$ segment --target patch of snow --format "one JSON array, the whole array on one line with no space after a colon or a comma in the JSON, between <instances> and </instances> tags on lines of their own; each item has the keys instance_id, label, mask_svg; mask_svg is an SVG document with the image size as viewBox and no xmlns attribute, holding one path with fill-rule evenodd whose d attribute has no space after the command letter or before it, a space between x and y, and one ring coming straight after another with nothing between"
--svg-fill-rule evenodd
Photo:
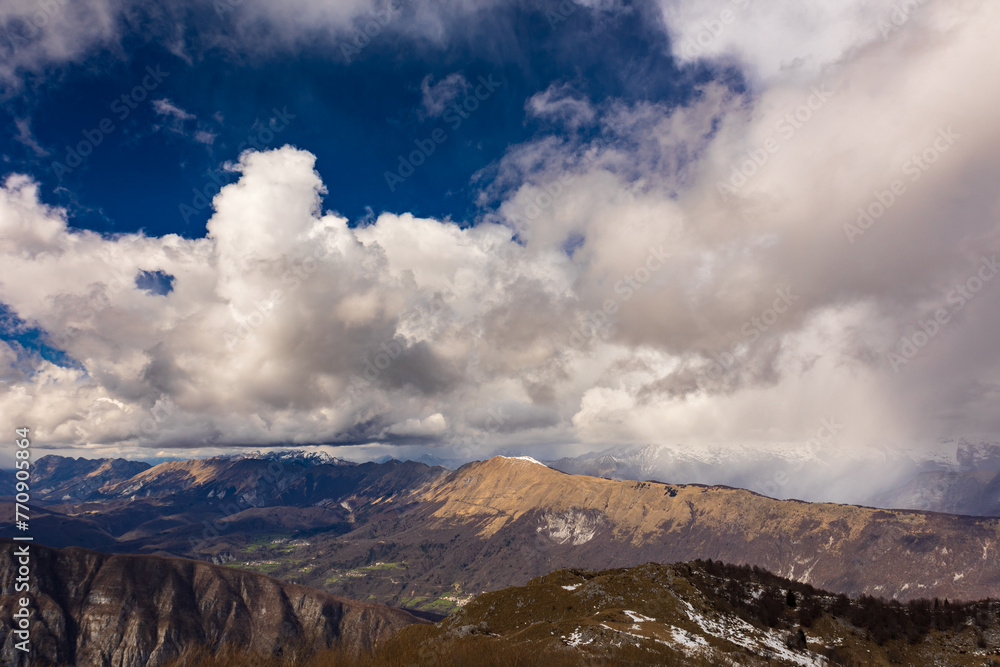
<instances>
[{"instance_id":1,"label":"patch of snow","mask_svg":"<svg viewBox=\"0 0 1000 667\"><path fill-rule=\"evenodd\" d=\"M520 460L540 465L540 466L548 468L549 467L534 458L527 456L501 456L499 457L508 460Z\"/></svg>"},{"instance_id":2,"label":"patch of snow","mask_svg":"<svg viewBox=\"0 0 1000 667\"><path fill-rule=\"evenodd\" d=\"M679 646L687 652L697 653L710 647L706 639L700 636L692 634L683 629L673 626L669 626L671 633L672 643L660 639L613 628L605 624L600 624L605 628L614 632L624 634L639 639L656 642L674 648ZM637 623L656 620L625 609L624 613ZM638 625L633 625L631 629L636 630L640 629Z\"/></svg>"},{"instance_id":3,"label":"patch of snow","mask_svg":"<svg viewBox=\"0 0 1000 667\"><path fill-rule=\"evenodd\" d=\"M562 586L562 588L568 591L573 591L580 587L582 584L579 583L577 584Z\"/></svg>"},{"instance_id":4,"label":"patch of snow","mask_svg":"<svg viewBox=\"0 0 1000 667\"><path fill-rule=\"evenodd\" d=\"M593 638L584 640L581 630L578 627L568 638L564 637L562 639L566 642L568 646L575 647L589 644L593 642Z\"/></svg>"},{"instance_id":5,"label":"patch of snow","mask_svg":"<svg viewBox=\"0 0 1000 667\"><path fill-rule=\"evenodd\" d=\"M763 647L772 652L777 658L806 667L818 667L826 664L825 658L811 651L794 651L785 645L784 638L779 632L762 630L735 616L728 616L717 619L708 618L697 612L689 602L681 600L690 619L706 633L720 638L742 647L755 651Z\"/></svg>"},{"instance_id":6,"label":"patch of snow","mask_svg":"<svg viewBox=\"0 0 1000 667\"><path fill-rule=\"evenodd\" d=\"M628 610L624 610L624 613L629 616L632 621L637 623L653 621L657 620L634 612Z\"/></svg>"},{"instance_id":7,"label":"patch of snow","mask_svg":"<svg viewBox=\"0 0 1000 667\"><path fill-rule=\"evenodd\" d=\"M322 465L345 466L354 466L358 464L327 454L321 451L285 450L262 452L258 450L240 454L226 455L216 458L232 460L265 460L276 461L280 463L299 464L310 466Z\"/></svg>"},{"instance_id":8,"label":"patch of snow","mask_svg":"<svg viewBox=\"0 0 1000 667\"><path fill-rule=\"evenodd\" d=\"M707 641L702 637L698 635L694 635L681 628L671 626L670 628L673 641L681 647L695 651L699 651L709 646Z\"/></svg>"},{"instance_id":9,"label":"patch of snow","mask_svg":"<svg viewBox=\"0 0 1000 667\"><path fill-rule=\"evenodd\" d=\"M601 626L613 632L625 635L638 639L656 642L667 646L675 647L671 643L660 639L613 628L605 624L601 624ZM697 645L699 641L704 643L707 648L707 642L702 638L693 636L689 636L690 642L698 648L702 648ZM612 645L618 647L622 646L622 642L617 642L612 641ZM640 628L635 624L631 629L635 630ZM683 633L685 631L675 628L673 628Z\"/></svg>"}]
</instances>

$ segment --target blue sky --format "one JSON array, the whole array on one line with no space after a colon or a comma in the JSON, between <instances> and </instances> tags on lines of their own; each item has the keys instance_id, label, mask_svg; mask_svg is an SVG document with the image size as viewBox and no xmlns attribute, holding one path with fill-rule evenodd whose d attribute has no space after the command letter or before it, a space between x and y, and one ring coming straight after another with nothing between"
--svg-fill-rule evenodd
<instances>
[{"instance_id":1,"label":"blue sky","mask_svg":"<svg viewBox=\"0 0 1000 667\"><path fill-rule=\"evenodd\" d=\"M69 209L74 226L105 232L177 233L187 237L203 236L210 211L193 192L234 180L222 165L238 158L240 147L295 145L317 155L317 169L330 189L328 204L354 222L386 210L473 223L482 213L473 176L493 170L508 148L554 130L551 125L525 116L525 101L555 83L567 84L594 103L609 99L683 104L699 84L718 76L739 87L739 71L713 71L697 63L678 68L670 54L669 38L638 11L608 20L580 10L553 24L546 12L559 11L557 2L530 8L522 6L496 8L480 30L443 45L381 32L359 50L350 34L328 43L314 43L292 53L240 55L212 47L180 57L156 41L120 53L101 51L35 79L3 103L4 132L0 145L4 172L29 172L41 182L45 201ZM423 114L421 83L433 84L457 73L472 83L485 76L503 85L487 99L455 129L455 121ZM391 190L383 174L440 126L449 136L423 168ZM74 169L70 153L83 142L85 151L95 138L101 143ZM292 117L273 138L264 130L276 112ZM153 101L167 100L176 110L175 115L158 114ZM28 120L32 145L26 145L18 124Z\"/></svg>"}]
</instances>

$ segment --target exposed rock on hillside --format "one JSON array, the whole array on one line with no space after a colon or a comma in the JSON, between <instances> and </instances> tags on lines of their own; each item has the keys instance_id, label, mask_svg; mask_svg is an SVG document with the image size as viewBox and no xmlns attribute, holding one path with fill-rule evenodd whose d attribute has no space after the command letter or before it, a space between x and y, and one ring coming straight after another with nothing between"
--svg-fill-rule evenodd
<instances>
[{"instance_id":1,"label":"exposed rock on hillside","mask_svg":"<svg viewBox=\"0 0 1000 667\"><path fill-rule=\"evenodd\" d=\"M418 619L405 612L375 604L353 601L249 572L178 558L112 555L75 548L57 550L31 544L32 590L35 602L30 638L34 653L29 657L15 648L16 637L10 630L17 594L14 587L17 560L13 554L18 545L6 540L0 542L0 660L5 666L71 664L82 666L155 667L206 645L210 650L237 647L256 653L279 655L292 651L340 647L354 653L371 648Z\"/></svg>"}]
</instances>

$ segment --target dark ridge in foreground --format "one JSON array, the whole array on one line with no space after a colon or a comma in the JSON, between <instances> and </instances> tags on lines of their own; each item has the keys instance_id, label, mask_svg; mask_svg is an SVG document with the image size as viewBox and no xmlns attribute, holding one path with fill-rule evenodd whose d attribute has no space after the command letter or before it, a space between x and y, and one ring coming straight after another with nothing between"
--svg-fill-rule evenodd
<instances>
[{"instance_id":1,"label":"dark ridge in foreground","mask_svg":"<svg viewBox=\"0 0 1000 667\"><path fill-rule=\"evenodd\" d=\"M438 625L406 628L392 644L410 643L428 651L439 651L440 664L449 664L449 656L509 650L550 657L553 664L765 665L1000 665L1000 602L990 600L958 605L942 600L887 601L865 596L855 599L837 595L754 568L707 561L668 565L651 563L632 568L600 571L562 570L531 580L527 585L481 595Z\"/></svg>"},{"instance_id":2,"label":"dark ridge in foreground","mask_svg":"<svg viewBox=\"0 0 1000 667\"><path fill-rule=\"evenodd\" d=\"M32 594L31 657L14 647L18 639L12 631L12 616L23 593L14 591L20 544L5 540L0 541L0 664L13 666L77 665L81 666L154 667L206 650L209 654L237 648L274 659L334 648L347 655L358 655L380 645L406 625L423 622L404 611L372 603L357 602L250 572L182 558L106 554L75 547L59 549L30 544Z\"/></svg>"},{"instance_id":3,"label":"dark ridge in foreground","mask_svg":"<svg viewBox=\"0 0 1000 667\"><path fill-rule=\"evenodd\" d=\"M353 665L361 667L448 666L501 667L595 665L785 666L860 665L1000 665L1000 602L993 600L958 604L943 600L887 601L869 597L852 599L776 576L760 569L707 560L669 565L651 563L632 568L595 571L563 569L532 580L526 585L484 594L436 625L409 626L370 653L352 657L336 651L318 653L309 660L280 662L280 667L327 667ZM239 653L199 660L185 667L279 667L251 654Z\"/></svg>"}]
</instances>

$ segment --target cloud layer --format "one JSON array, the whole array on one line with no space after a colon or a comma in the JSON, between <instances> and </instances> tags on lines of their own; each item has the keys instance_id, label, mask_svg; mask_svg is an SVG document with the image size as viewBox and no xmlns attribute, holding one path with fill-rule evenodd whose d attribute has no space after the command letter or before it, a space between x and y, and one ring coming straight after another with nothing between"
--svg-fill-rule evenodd
<instances>
[{"instance_id":1,"label":"cloud layer","mask_svg":"<svg viewBox=\"0 0 1000 667\"><path fill-rule=\"evenodd\" d=\"M289 147L242 155L239 180L216 195L207 238L104 236L72 229L63 211L44 206L30 176L12 175L0 190L0 300L80 364L61 368L0 342L0 412L35 428L48 444L165 447L238 444L383 442L448 447L473 457L504 447L592 449L617 443L805 442L831 416L845 425L836 445L927 445L938 438L998 431L1000 284L992 267L1000 250L1000 213L995 186L1000 170L998 7L982 2L921 4L886 33L877 21L892 6L822 3L807 14L795 3L663 3L663 12L679 58L739 62L754 82L748 93L708 83L688 106L588 101L561 85L526 101L526 112L554 123L555 132L511 149L482 193L485 219L471 226L386 212L360 228L323 208L334 207L307 151ZM718 12L732 8L734 19L696 54L677 50ZM136 275L173 276L171 291L137 287ZM427 113L446 91L427 84ZM368 7L339 5L334 22ZM768 38L768 30L803 35L802 40Z\"/></svg>"}]
</instances>

